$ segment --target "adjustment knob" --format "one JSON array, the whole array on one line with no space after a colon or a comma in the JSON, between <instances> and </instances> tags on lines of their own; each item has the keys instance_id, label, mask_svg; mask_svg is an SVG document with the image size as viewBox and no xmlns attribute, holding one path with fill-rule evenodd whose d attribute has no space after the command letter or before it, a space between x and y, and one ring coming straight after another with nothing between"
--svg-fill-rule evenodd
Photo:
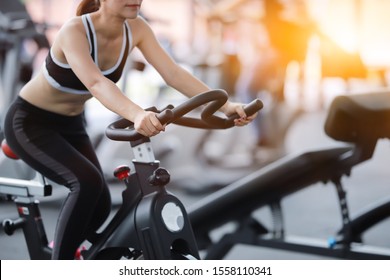
<instances>
[{"instance_id":1,"label":"adjustment knob","mask_svg":"<svg viewBox=\"0 0 390 280\"><path fill-rule=\"evenodd\" d=\"M170 176L169 172L165 169L160 167L161 168L157 168L149 178L149 182L151 185L158 186L162 186L168 184L170 180Z\"/></svg>"},{"instance_id":2,"label":"adjustment knob","mask_svg":"<svg viewBox=\"0 0 390 280\"><path fill-rule=\"evenodd\" d=\"M128 178L130 175L130 170L129 166L122 165L122 166L117 167L114 171L114 176L120 180L124 180Z\"/></svg>"}]
</instances>

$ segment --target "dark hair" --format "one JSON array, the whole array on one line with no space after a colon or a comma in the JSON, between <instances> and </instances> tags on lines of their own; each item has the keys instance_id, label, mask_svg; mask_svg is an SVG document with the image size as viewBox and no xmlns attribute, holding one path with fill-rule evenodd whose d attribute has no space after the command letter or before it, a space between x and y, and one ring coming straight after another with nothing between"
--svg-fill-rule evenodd
<instances>
[{"instance_id":1,"label":"dark hair","mask_svg":"<svg viewBox=\"0 0 390 280\"><path fill-rule=\"evenodd\" d=\"M89 13L99 10L100 6L100 0L82 0L78 6L77 8L76 15L78 16Z\"/></svg>"}]
</instances>

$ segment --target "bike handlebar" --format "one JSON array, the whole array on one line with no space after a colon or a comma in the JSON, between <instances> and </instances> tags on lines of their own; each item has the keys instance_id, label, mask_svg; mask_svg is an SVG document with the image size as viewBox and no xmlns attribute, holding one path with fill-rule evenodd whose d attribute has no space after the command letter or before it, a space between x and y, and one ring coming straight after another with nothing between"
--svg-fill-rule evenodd
<instances>
[{"instance_id":1,"label":"bike handlebar","mask_svg":"<svg viewBox=\"0 0 390 280\"><path fill-rule=\"evenodd\" d=\"M176 107L170 105L161 111L159 111L154 107L146 109L158 113L157 117L162 125L173 123L184 126L197 128L210 129L224 129L234 127L234 119L240 118L236 113L228 117L220 117L213 114L224 105L228 99L228 96L226 92L218 89L205 92L190 98ZM145 137L144 135L138 133L134 128L134 123L126 119L122 118L108 125L106 132L106 136L112 140L121 141L135 141ZM262 109L263 103L258 99L256 99L244 107L244 111L248 116L252 115ZM200 118L185 117L186 114L203 105L206 105L202 111Z\"/></svg>"}]
</instances>

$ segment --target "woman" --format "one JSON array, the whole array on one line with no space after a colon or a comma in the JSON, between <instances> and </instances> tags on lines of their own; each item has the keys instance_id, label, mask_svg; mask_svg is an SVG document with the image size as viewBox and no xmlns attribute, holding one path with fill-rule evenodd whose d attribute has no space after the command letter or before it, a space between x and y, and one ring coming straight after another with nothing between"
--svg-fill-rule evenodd
<instances>
[{"instance_id":1,"label":"woman","mask_svg":"<svg viewBox=\"0 0 390 280\"><path fill-rule=\"evenodd\" d=\"M84 0L79 5L76 16L63 25L54 41L45 63L40 72L24 86L17 99L8 111L5 123L5 135L9 145L24 161L53 181L66 186L70 190L59 216L54 240L53 259L73 259L78 246L100 227L110 212L111 202L109 192L96 156L84 127L83 113L85 102L93 96L110 110L133 122L137 131L146 136L153 136L165 130L154 113L145 111L126 97L115 84L119 80L128 54L135 47L139 48L147 60L161 75L167 84L190 97L210 89L206 85L178 66L160 46L148 24L139 15L142 0ZM227 115L237 112L240 118L235 120L237 127L249 123L255 116L246 117L241 104L228 102L220 110Z\"/></svg>"}]
</instances>

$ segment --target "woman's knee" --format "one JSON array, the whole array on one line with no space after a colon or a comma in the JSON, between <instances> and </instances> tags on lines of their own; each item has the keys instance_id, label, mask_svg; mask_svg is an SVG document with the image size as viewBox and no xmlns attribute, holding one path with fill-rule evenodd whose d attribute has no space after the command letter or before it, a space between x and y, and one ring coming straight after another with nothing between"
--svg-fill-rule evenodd
<instances>
[{"instance_id":1,"label":"woman's knee","mask_svg":"<svg viewBox=\"0 0 390 280\"><path fill-rule=\"evenodd\" d=\"M77 175L69 182L67 187L72 191L81 192L79 193L87 195L92 198L93 197L97 199L106 191L107 185L103 176L100 172L94 171L93 172L89 171L90 172L82 172L82 174Z\"/></svg>"}]
</instances>

